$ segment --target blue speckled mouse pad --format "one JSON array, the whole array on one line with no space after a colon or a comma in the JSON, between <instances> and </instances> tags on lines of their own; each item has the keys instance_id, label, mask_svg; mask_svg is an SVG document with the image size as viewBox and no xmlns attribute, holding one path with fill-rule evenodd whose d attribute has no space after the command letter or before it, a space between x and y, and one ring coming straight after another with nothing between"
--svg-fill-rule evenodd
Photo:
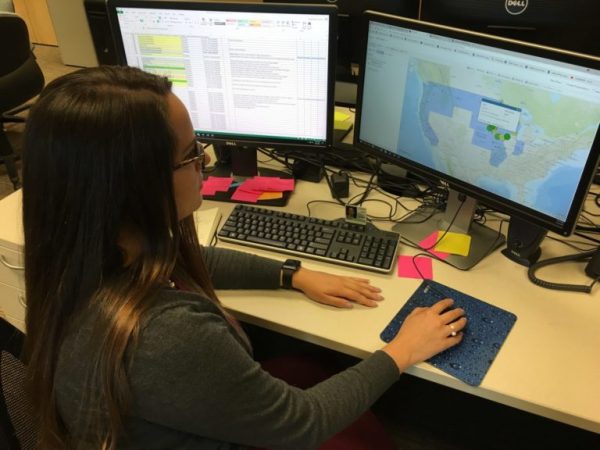
<instances>
[{"instance_id":1,"label":"blue speckled mouse pad","mask_svg":"<svg viewBox=\"0 0 600 450\"><path fill-rule=\"evenodd\" d=\"M454 299L454 306L463 308L468 320L461 343L431 358L427 362L447 373L472 386L478 386L481 382L517 319L516 315L487 303L444 285L430 280L425 280L412 295L407 302L381 333L381 339L386 342L390 342L397 333L408 314L416 307L429 307L445 297Z\"/></svg>"}]
</instances>

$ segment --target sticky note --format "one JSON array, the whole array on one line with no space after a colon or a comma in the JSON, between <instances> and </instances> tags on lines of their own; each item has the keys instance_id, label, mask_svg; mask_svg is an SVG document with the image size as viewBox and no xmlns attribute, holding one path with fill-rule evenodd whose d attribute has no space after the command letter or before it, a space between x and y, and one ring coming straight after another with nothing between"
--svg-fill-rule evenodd
<instances>
[{"instance_id":1,"label":"sticky note","mask_svg":"<svg viewBox=\"0 0 600 450\"><path fill-rule=\"evenodd\" d=\"M294 179L284 179L277 177L255 177L245 181L240 187L247 191L253 190L263 192L273 192L290 191L294 189Z\"/></svg>"},{"instance_id":2,"label":"sticky note","mask_svg":"<svg viewBox=\"0 0 600 450\"><path fill-rule=\"evenodd\" d=\"M471 240L471 236L465 234L452 232L447 232L442 238L439 243L435 246L435 250L438 251L465 256L469 255ZM440 237L444 232L442 231L438 231Z\"/></svg>"},{"instance_id":3,"label":"sticky note","mask_svg":"<svg viewBox=\"0 0 600 450\"><path fill-rule=\"evenodd\" d=\"M208 186L204 184L203 185L201 189L201 192L203 196L214 196L216 193L216 189L214 189L214 186Z\"/></svg>"},{"instance_id":4,"label":"sticky note","mask_svg":"<svg viewBox=\"0 0 600 450\"><path fill-rule=\"evenodd\" d=\"M232 194L231 199L244 202L255 203L258 201L258 197L262 194L261 193L249 192L243 190L239 188Z\"/></svg>"},{"instance_id":5,"label":"sticky note","mask_svg":"<svg viewBox=\"0 0 600 450\"><path fill-rule=\"evenodd\" d=\"M204 180L202 188L202 193L206 195L214 195L215 192L220 191L228 191L231 184L233 180L231 177L213 177L212 176ZM208 193L212 192L212 194Z\"/></svg>"},{"instance_id":6,"label":"sticky note","mask_svg":"<svg viewBox=\"0 0 600 450\"><path fill-rule=\"evenodd\" d=\"M422 279L433 279L432 259L425 257L420 257L404 256L400 255L398 258L398 277Z\"/></svg>"},{"instance_id":7,"label":"sticky note","mask_svg":"<svg viewBox=\"0 0 600 450\"><path fill-rule=\"evenodd\" d=\"M263 192L258 198L258 200L266 200L279 199L283 197L283 192Z\"/></svg>"},{"instance_id":8,"label":"sticky note","mask_svg":"<svg viewBox=\"0 0 600 450\"><path fill-rule=\"evenodd\" d=\"M438 231L434 231L434 232L417 244L423 249L439 258L439 259L444 260L449 257L449 253L441 252L434 249L438 239Z\"/></svg>"},{"instance_id":9,"label":"sticky note","mask_svg":"<svg viewBox=\"0 0 600 450\"><path fill-rule=\"evenodd\" d=\"M336 110L334 113L334 120L337 121L343 121L347 120L351 117L350 114L349 114L339 111Z\"/></svg>"}]
</instances>

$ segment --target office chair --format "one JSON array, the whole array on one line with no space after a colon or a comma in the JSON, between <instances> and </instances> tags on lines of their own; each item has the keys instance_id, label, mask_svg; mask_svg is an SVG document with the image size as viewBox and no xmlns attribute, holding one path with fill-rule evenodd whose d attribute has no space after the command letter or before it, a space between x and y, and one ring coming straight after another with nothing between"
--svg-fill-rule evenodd
<instances>
[{"instance_id":1,"label":"office chair","mask_svg":"<svg viewBox=\"0 0 600 450\"><path fill-rule=\"evenodd\" d=\"M31 404L24 388L24 384L26 373L26 365L19 359L23 342L24 335L11 324L0 317L0 444L0 448L8 450L34 450L36 446L36 439L37 433Z\"/></svg>"},{"instance_id":2,"label":"office chair","mask_svg":"<svg viewBox=\"0 0 600 450\"><path fill-rule=\"evenodd\" d=\"M31 49L27 27L23 19L16 14L8 13L0 13L0 158L5 164L7 172L15 190L20 187L20 181L15 162L16 156L4 130L4 123L11 122L25 122L24 118L16 115L31 106L25 103L40 93L44 85L44 77L40 68L36 61Z\"/></svg>"}]
</instances>

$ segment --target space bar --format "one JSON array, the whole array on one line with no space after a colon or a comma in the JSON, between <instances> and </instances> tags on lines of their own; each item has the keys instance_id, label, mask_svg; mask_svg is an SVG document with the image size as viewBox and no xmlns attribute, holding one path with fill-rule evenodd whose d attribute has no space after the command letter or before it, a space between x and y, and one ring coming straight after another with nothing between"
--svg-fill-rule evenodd
<instances>
[{"instance_id":1,"label":"space bar","mask_svg":"<svg viewBox=\"0 0 600 450\"><path fill-rule=\"evenodd\" d=\"M253 242L270 246L274 247L285 248L287 243L283 242L259 237L252 236L248 236L245 241L248 241Z\"/></svg>"}]
</instances>

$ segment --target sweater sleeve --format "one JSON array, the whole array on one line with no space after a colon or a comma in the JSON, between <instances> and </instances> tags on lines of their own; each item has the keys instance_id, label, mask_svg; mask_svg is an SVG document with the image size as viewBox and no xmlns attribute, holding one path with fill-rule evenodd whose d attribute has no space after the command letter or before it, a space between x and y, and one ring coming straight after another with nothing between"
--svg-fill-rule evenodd
<instances>
[{"instance_id":1,"label":"sweater sleeve","mask_svg":"<svg viewBox=\"0 0 600 450\"><path fill-rule=\"evenodd\" d=\"M129 376L134 398L134 413L147 421L208 438L245 445L278 449L312 449L354 421L400 376L397 368L389 356L380 351L356 365L307 390L301 390L271 376L249 355L234 337L224 318L215 311L198 310L192 303L165 309L146 326L140 336L130 368Z\"/></svg>"},{"instance_id":2,"label":"sweater sleeve","mask_svg":"<svg viewBox=\"0 0 600 450\"><path fill-rule=\"evenodd\" d=\"M213 284L216 289L276 289L280 287L280 273L282 262L280 261L251 254L239 251L214 247L203 247L203 256L208 268Z\"/></svg>"}]
</instances>

